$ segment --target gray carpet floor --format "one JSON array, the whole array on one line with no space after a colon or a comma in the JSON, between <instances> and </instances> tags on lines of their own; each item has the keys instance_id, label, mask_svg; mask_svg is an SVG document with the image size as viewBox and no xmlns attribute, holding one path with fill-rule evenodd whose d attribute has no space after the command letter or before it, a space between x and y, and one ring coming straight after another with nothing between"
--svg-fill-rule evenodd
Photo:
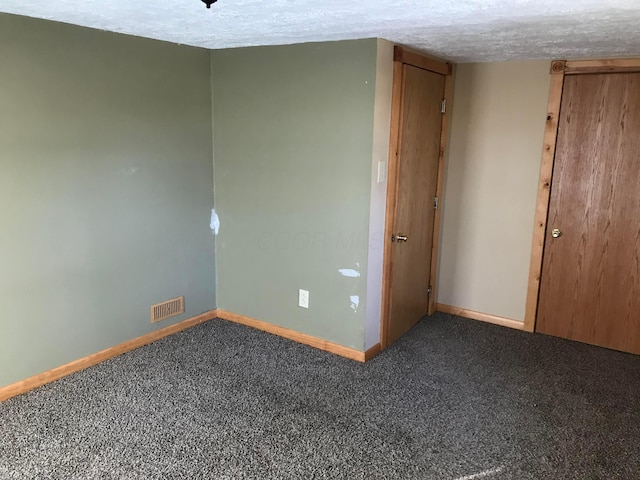
<instances>
[{"instance_id":1,"label":"gray carpet floor","mask_svg":"<svg viewBox=\"0 0 640 480\"><path fill-rule=\"evenodd\" d=\"M406 337L365 365L245 327L216 319L0 404L0 479L417 479L640 479L640 357L544 336L530 334L438 313L418 324Z\"/></svg>"}]
</instances>

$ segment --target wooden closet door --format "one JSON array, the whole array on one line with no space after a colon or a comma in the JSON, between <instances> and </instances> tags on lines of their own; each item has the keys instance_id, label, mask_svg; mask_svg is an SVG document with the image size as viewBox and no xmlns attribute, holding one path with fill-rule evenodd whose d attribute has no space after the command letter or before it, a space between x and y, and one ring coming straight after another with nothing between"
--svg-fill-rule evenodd
<instances>
[{"instance_id":1,"label":"wooden closet door","mask_svg":"<svg viewBox=\"0 0 640 480\"><path fill-rule=\"evenodd\" d=\"M563 92L544 251L536 331L633 353L640 353L640 74L636 73L590 74L566 76Z\"/></svg>"},{"instance_id":2,"label":"wooden closet door","mask_svg":"<svg viewBox=\"0 0 640 480\"><path fill-rule=\"evenodd\" d=\"M401 118L398 145L397 195L395 205L394 241L392 245L389 320L387 338L388 345L395 342L428 313L429 297L429 286L434 225L434 198L436 193L442 121L442 101L444 93L445 76L408 65L403 65L403 88Z\"/></svg>"}]
</instances>

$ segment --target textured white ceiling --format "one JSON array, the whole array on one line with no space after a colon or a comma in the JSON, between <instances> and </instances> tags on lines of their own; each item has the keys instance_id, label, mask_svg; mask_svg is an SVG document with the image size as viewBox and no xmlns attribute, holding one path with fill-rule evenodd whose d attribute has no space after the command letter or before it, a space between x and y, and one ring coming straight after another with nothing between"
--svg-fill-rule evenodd
<instances>
[{"instance_id":1,"label":"textured white ceiling","mask_svg":"<svg viewBox=\"0 0 640 480\"><path fill-rule=\"evenodd\" d=\"M95 28L215 49L242 46L266 45L374 37L385 38L457 62L505 60L510 59L535 59L634 56L640 55L640 0L332 0L220 0L209 9L199 0L0 0L0 11L70 23Z\"/></svg>"}]
</instances>

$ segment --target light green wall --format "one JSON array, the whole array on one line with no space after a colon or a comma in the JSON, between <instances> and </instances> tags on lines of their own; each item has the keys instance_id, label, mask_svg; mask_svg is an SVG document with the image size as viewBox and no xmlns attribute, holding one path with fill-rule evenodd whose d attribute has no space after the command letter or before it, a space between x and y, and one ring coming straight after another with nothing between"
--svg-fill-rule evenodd
<instances>
[{"instance_id":1,"label":"light green wall","mask_svg":"<svg viewBox=\"0 0 640 480\"><path fill-rule=\"evenodd\" d=\"M212 52L215 185L215 202L221 225L216 251L218 307L362 350L364 346L367 265L377 41L371 39L343 42L235 49ZM308 310L298 307L299 288L310 290L310 306ZM355 270L360 277L342 276L339 269Z\"/></svg>"},{"instance_id":2,"label":"light green wall","mask_svg":"<svg viewBox=\"0 0 640 480\"><path fill-rule=\"evenodd\" d=\"M209 51L9 15L0 15L0 340L0 387L173 323L168 320L152 326L149 322L149 305L176 296L185 294L187 311L177 321L215 307L214 260L214 238L208 226L213 197L210 67Z\"/></svg>"},{"instance_id":3,"label":"light green wall","mask_svg":"<svg viewBox=\"0 0 640 480\"><path fill-rule=\"evenodd\" d=\"M224 50L215 52L5 14L0 16L0 340L0 387L202 312L218 307L362 350L377 343L385 185L376 178L377 163L387 158L391 68L390 46L374 39L328 43ZM517 319L522 319L535 196L548 84L548 62L509 62L496 64L462 65L458 68L445 193L437 300L442 303ZM149 305L179 295L186 295L186 315L150 326ZM214 236L208 228L215 166L215 204L221 223L214 264ZM299 287L311 291L309 311L296 306Z\"/></svg>"}]
</instances>

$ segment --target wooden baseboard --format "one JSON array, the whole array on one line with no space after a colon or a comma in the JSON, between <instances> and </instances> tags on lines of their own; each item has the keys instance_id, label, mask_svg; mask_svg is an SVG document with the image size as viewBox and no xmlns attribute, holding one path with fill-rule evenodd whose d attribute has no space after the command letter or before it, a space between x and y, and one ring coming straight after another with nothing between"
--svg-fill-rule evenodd
<instances>
[{"instance_id":1,"label":"wooden baseboard","mask_svg":"<svg viewBox=\"0 0 640 480\"><path fill-rule=\"evenodd\" d=\"M73 361L66 364L17 382L0 388L0 402L36 388L114 357L156 341L160 339L217 317L217 310L212 310L158 330L108 348L101 351Z\"/></svg>"},{"instance_id":2,"label":"wooden baseboard","mask_svg":"<svg viewBox=\"0 0 640 480\"><path fill-rule=\"evenodd\" d=\"M481 321L507 327L520 330L524 330L524 322L507 318L466 309L439 303L436 306L436 311Z\"/></svg>"},{"instance_id":3,"label":"wooden baseboard","mask_svg":"<svg viewBox=\"0 0 640 480\"><path fill-rule=\"evenodd\" d=\"M237 323L254 328L313 347L344 357L361 362L365 362L380 352L380 344L376 345L365 352L360 351L303 333L259 320L223 310L218 310L218 318Z\"/></svg>"},{"instance_id":4,"label":"wooden baseboard","mask_svg":"<svg viewBox=\"0 0 640 480\"><path fill-rule=\"evenodd\" d=\"M248 326L335 354L344 357L361 362L366 362L382 351L379 343L364 352L360 351L309 335L223 310L215 309L125 342L28 378L0 388L0 402L21 394L97 364L155 341L212 319L219 318Z\"/></svg>"},{"instance_id":5,"label":"wooden baseboard","mask_svg":"<svg viewBox=\"0 0 640 480\"><path fill-rule=\"evenodd\" d=\"M364 354L364 361L366 362L368 361L380 353L382 349L380 343L377 343L377 344L366 350Z\"/></svg>"}]
</instances>

